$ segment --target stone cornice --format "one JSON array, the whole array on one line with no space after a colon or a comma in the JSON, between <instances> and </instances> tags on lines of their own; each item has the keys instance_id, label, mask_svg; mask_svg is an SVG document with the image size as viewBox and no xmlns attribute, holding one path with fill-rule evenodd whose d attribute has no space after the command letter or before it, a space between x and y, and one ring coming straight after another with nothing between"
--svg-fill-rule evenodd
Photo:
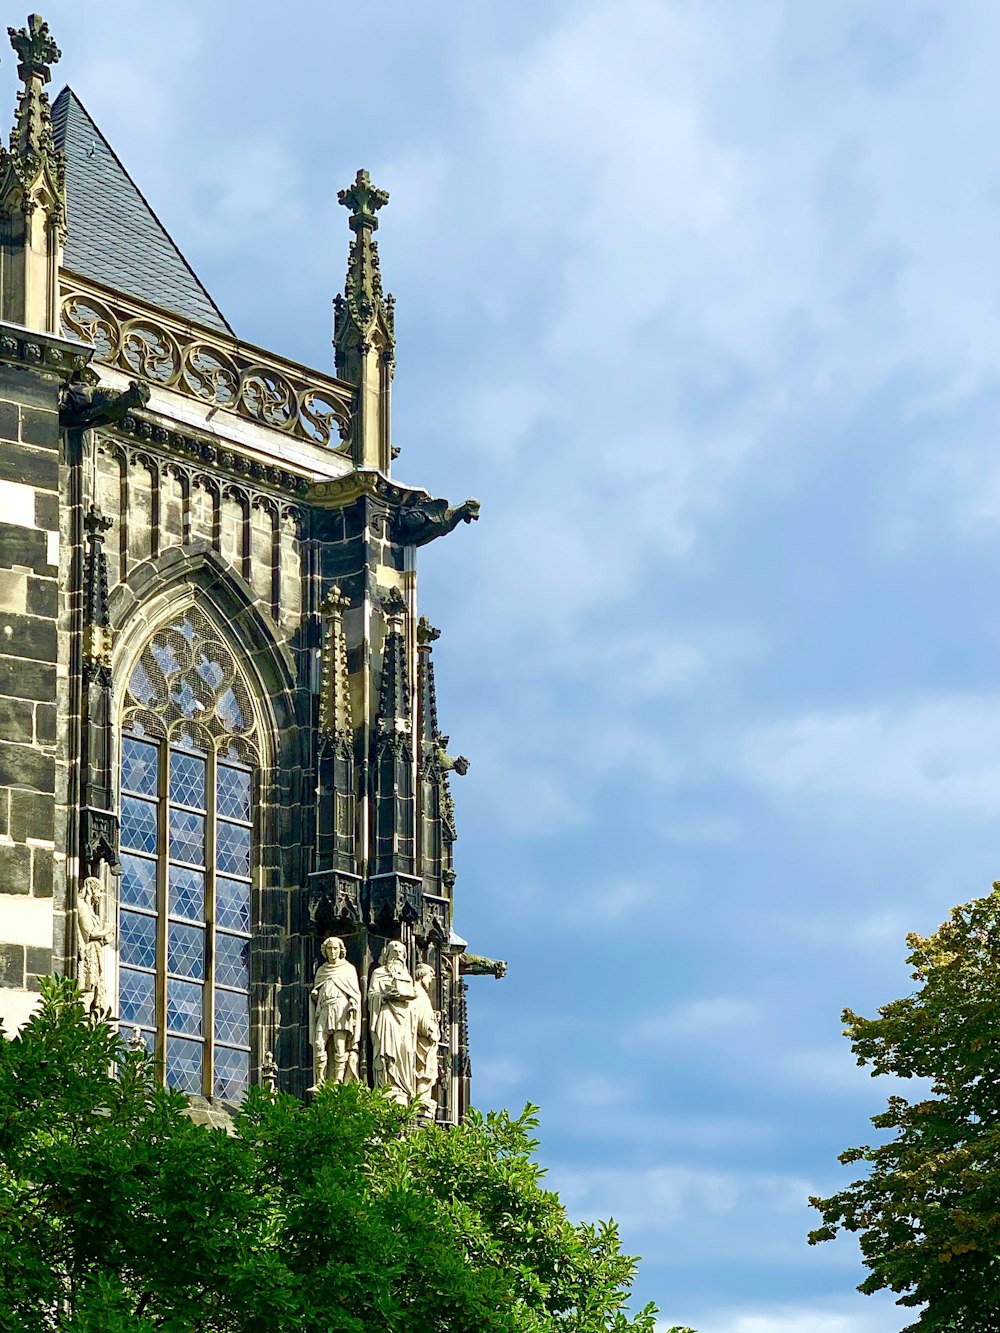
<instances>
[{"instance_id":1,"label":"stone cornice","mask_svg":"<svg viewBox=\"0 0 1000 1333\"><path fill-rule=\"evenodd\" d=\"M235 447L228 447L215 438L178 430L167 426L145 414L128 413L119 423L101 429L102 437L121 437L140 446L148 445L160 452L197 465L206 465L234 483L269 486L301 501L309 492L309 479L278 466L247 457Z\"/></svg>"},{"instance_id":2,"label":"stone cornice","mask_svg":"<svg viewBox=\"0 0 1000 1333\"><path fill-rule=\"evenodd\" d=\"M409 487L393 482L380 471L369 468L359 468L341 477L315 482L309 488L307 498L309 502L333 509L340 508L363 496L368 496L382 500L390 507L405 507L426 504L432 500L430 493L421 488Z\"/></svg>"},{"instance_id":3,"label":"stone cornice","mask_svg":"<svg viewBox=\"0 0 1000 1333\"><path fill-rule=\"evenodd\" d=\"M65 381L72 373L84 371L93 356L93 349L74 341L0 320L0 364L25 366Z\"/></svg>"}]
</instances>

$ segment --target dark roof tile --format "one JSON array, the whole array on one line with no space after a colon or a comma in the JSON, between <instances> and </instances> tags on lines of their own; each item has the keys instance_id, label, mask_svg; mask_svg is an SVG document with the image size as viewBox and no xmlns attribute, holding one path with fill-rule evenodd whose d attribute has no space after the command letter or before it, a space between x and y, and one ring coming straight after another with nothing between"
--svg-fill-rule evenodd
<instances>
[{"instance_id":1,"label":"dark roof tile","mask_svg":"<svg viewBox=\"0 0 1000 1333\"><path fill-rule=\"evenodd\" d=\"M68 233L63 262L67 268L119 291L221 332L233 331L170 237L75 94L68 86L61 91L52 107L53 127L57 144L66 149Z\"/></svg>"}]
</instances>

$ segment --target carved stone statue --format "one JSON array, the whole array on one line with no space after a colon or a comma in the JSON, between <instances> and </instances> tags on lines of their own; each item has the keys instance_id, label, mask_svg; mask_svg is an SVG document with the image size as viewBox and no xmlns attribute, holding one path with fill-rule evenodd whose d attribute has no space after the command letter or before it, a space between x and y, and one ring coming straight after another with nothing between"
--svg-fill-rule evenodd
<instances>
[{"instance_id":1,"label":"carved stone statue","mask_svg":"<svg viewBox=\"0 0 1000 1333\"><path fill-rule=\"evenodd\" d=\"M321 944L324 961L317 970L310 995L309 1036L313 1047L314 1077L313 1092L324 1082L344 1083L358 1078L358 1062L357 1051L360 1032L361 997L357 971L347 959L344 943L339 937L330 936Z\"/></svg>"},{"instance_id":2,"label":"carved stone statue","mask_svg":"<svg viewBox=\"0 0 1000 1333\"><path fill-rule=\"evenodd\" d=\"M108 1008L103 952L104 946L111 941L112 933L104 918L102 885L100 880L92 876L84 879L77 894L76 907L78 975L85 1010L96 1016L103 1015Z\"/></svg>"},{"instance_id":3,"label":"carved stone statue","mask_svg":"<svg viewBox=\"0 0 1000 1333\"><path fill-rule=\"evenodd\" d=\"M380 964L372 974L369 986L369 1005L375 1081L377 1085L386 1089L392 1099L400 1103L409 1103L416 1095L417 1012L417 988L406 967L406 950L398 941L389 941L384 947Z\"/></svg>"},{"instance_id":4,"label":"carved stone statue","mask_svg":"<svg viewBox=\"0 0 1000 1333\"><path fill-rule=\"evenodd\" d=\"M433 1008L430 991L435 975L432 967L425 963L418 966L415 971L416 987L416 1061L415 1068L416 1098L422 1109L422 1115L427 1119L434 1119L436 1107L433 1094L439 1078L438 1059L438 1045L441 1038L439 1016Z\"/></svg>"},{"instance_id":5,"label":"carved stone statue","mask_svg":"<svg viewBox=\"0 0 1000 1333\"><path fill-rule=\"evenodd\" d=\"M279 1072L278 1067L271 1050L267 1050L260 1068L260 1084L269 1094L277 1094Z\"/></svg>"}]
</instances>

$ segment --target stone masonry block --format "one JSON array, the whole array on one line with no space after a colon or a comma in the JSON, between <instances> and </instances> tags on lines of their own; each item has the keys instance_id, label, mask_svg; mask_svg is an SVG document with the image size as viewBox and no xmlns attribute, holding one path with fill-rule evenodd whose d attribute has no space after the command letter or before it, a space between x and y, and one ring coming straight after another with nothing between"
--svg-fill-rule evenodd
<instances>
[{"instance_id":1,"label":"stone masonry block","mask_svg":"<svg viewBox=\"0 0 1000 1333\"><path fill-rule=\"evenodd\" d=\"M55 704L38 703L35 707L35 739L37 743L49 745L55 743L57 712Z\"/></svg>"},{"instance_id":2,"label":"stone masonry block","mask_svg":"<svg viewBox=\"0 0 1000 1333\"><path fill-rule=\"evenodd\" d=\"M29 700L44 701L54 700L56 687L55 678L55 666L21 659L7 658L0 656L0 697Z\"/></svg>"},{"instance_id":3,"label":"stone masonry block","mask_svg":"<svg viewBox=\"0 0 1000 1333\"><path fill-rule=\"evenodd\" d=\"M19 613L23 614L27 609L28 583L28 576L25 572L0 569L0 615L4 612Z\"/></svg>"},{"instance_id":4,"label":"stone masonry block","mask_svg":"<svg viewBox=\"0 0 1000 1333\"><path fill-rule=\"evenodd\" d=\"M38 976L44 976L52 971L52 948L26 947L26 973Z\"/></svg>"},{"instance_id":5,"label":"stone masonry block","mask_svg":"<svg viewBox=\"0 0 1000 1333\"><path fill-rule=\"evenodd\" d=\"M47 492L36 492L34 506L34 521L36 527L50 531L56 531L59 527L59 498L55 493Z\"/></svg>"},{"instance_id":6,"label":"stone masonry block","mask_svg":"<svg viewBox=\"0 0 1000 1333\"><path fill-rule=\"evenodd\" d=\"M58 405L59 383L42 377L35 370L15 365L0 366L0 398L17 404L28 405L55 413Z\"/></svg>"},{"instance_id":7,"label":"stone masonry block","mask_svg":"<svg viewBox=\"0 0 1000 1333\"><path fill-rule=\"evenodd\" d=\"M46 848L34 847L32 851L32 895L37 898L52 898L54 894L54 880L53 876L54 860L54 854L52 850Z\"/></svg>"},{"instance_id":8,"label":"stone masonry block","mask_svg":"<svg viewBox=\"0 0 1000 1333\"><path fill-rule=\"evenodd\" d=\"M24 988L25 979L25 950L23 945L11 943L0 942L0 986Z\"/></svg>"},{"instance_id":9,"label":"stone masonry block","mask_svg":"<svg viewBox=\"0 0 1000 1333\"><path fill-rule=\"evenodd\" d=\"M54 792L54 779L55 761L53 756L43 754L28 746L15 744L0 740L0 785L29 788L36 791L50 793Z\"/></svg>"},{"instance_id":10,"label":"stone masonry block","mask_svg":"<svg viewBox=\"0 0 1000 1333\"><path fill-rule=\"evenodd\" d=\"M57 648L57 637L56 626L53 620L33 616L8 614L0 617L0 651L10 656L52 663L56 662Z\"/></svg>"},{"instance_id":11,"label":"stone masonry block","mask_svg":"<svg viewBox=\"0 0 1000 1333\"><path fill-rule=\"evenodd\" d=\"M14 788L10 794L10 835L16 843L24 843L30 838L51 842L54 837L55 802L53 797L35 792Z\"/></svg>"},{"instance_id":12,"label":"stone masonry block","mask_svg":"<svg viewBox=\"0 0 1000 1333\"><path fill-rule=\"evenodd\" d=\"M20 566L39 571L48 568L48 540L44 532L15 525L0 521L0 547L6 567Z\"/></svg>"},{"instance_id":13,"label":"stone masonry block","mask_svg":"<svg viewBox=\"0 0 1000 1333\"><path fill-rule=\"evenodd\" d=\"M9 741L29 744L34 740L33 723L34 705L28 701L0 697L0 736Z\"/></svg>"},{"instance_id":14,"label":"stone masonry block","mask_svg":"<svg viewBox=\"0 0 1000 1333\"><path fill-rule=\"evenodd\" d=\"M59 445L59 424L57 411L23 407L21 413L21 439L25 443L54 448Z\"/></svg>"},{"instance_id":15,"label":"stone masonry block","mask_svg":"<svg viewBox=\"0 0 1000 1333\"><path fill-rule=\"evenodd\" d=\"M58 612L58 585L56 580L22 575L27 581L25 605L24 609L30 614L55 620ZM3 573L0 573L0 589L2 589ZM2 596L0 596L0 607L2 607Z\"/></svg>"},{"instance_id":16,"label":"stone masonry block","mask_svg":"<svg viewBox=\"0 0 1000 1333\"><path fill-rule=\"evenodd\" d=\"M30 890L31 868L31 849L25 846L11 845L0 845L0 892L10 894L27 894Z\"/></svg>"},{"instance_id":17,"label":"stone masonry block","mask_svg":"<svg viewBox=\"0 0 1000 1333\"><path fill-rule=\"evenodd\" d=\"M0 401L0 439L7 441L17 441L19 437L19 411L16 403Z\"/></svg>"},{"instance_id":18,"label":"stone masonry block","mask_svg":"<svg viewBox=\"0 0 1000 1333\"><path fill-rule=\"evenodd\" d=\"M58 485L58 454L53 451L32 448L0 440L0 480L25 483L40 489L55 492Z\"/></svg>"}]
</instances>

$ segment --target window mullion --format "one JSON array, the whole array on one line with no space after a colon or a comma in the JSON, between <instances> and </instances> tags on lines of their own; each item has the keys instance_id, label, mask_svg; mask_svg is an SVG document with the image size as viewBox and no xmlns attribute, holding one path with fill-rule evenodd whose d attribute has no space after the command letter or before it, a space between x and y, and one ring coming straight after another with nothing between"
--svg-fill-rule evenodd
<instances>
[{"instance_id":1,"label":"window mullion","mask_svg":"<svg viewBox=\"0 0 1000 1333\"><path fill-rule=\"evenodd\" d=\"M156 874L157 892L155 995L156 1003L156 1023L155 1052L160 1070L160 1078L165 1079L166 1063L167 991L167 942L169 839L169 744L164 740L159 743L157 824L159 837Z\"/></svg>"},{"instance_id":2,"label":"window mullion","mask_svg":"<svg viewBox=\"0 0 1000 1333\"><path fill-rule=\"evenodd\" d=\"M205 957L204 1024L205 1040L203 1065L204 1069L204 1091L206 1096L211 1096L214 1088L214 1067L215 1059L214 1040L216 871L217 753L213 750L207 756L206 773L205 902Z\"/></svg>"}]
</instances>

